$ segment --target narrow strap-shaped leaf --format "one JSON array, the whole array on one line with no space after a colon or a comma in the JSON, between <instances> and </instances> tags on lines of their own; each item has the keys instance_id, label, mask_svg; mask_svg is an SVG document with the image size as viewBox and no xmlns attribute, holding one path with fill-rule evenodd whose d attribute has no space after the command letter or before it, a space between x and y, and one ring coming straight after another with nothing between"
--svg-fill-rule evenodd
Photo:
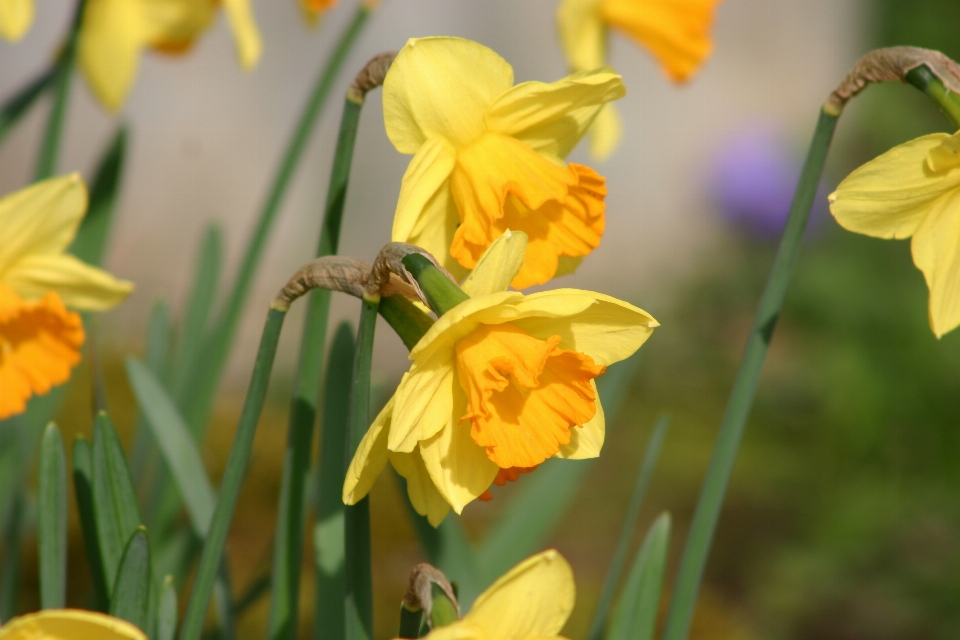
<instances>
[{"instance_id":1,"label":"narrow strap-shaped leaf","mask_svg":"<svg viewBox=\"0 0 960 640\"><path fill-rule=\"evenodd\" d=\"M146 339L145 358L148 367L159 380L166 382L168 378L173 328L170 307L167 301L161 298L154 302L148 322ZM146 475L157 462L156 445L146 424L142 409L139 405L135 425L133 450L131 458L131 467L137 486L142 486L147 479ZM156 500L152 498L147 504L147 522L154 531L162 530L151 516ZM160 492L156 485L166 478L165 470L155 469L157 477L151 478L154 482L154 493Z\"/></svg>"},{"instance_id":2,"label":"narrow strap-shaped leaf","mask_svg":"<svg viewBox=\"0 0 960 640\"><path fill-rule=\"evenodd\" d=\"M128 358L126 362L127 374L141 410L163 455L164 459L178 486L193 527L199 537L204 539L207 535L216 504L215 495L205 471L197 445L169 395L148 367L134 358Z\"/></svg>"},{"instance_id":3,"label":"narrow strap-shaped leaf","mask_svg":"<svg viewBox=\"0 0 960 640\"><path fill-rule=\"evenodd\" d=\"M332 87L348 55L373 9L371 3L360 3L353 19L342 34L319 76L291 137L269 193L248 242L229 296L215 324L215 328L205 340L202 358L190 376L191 394L184 406L184 415L194 433L202 433L207 423L215 395L234 341L238 325L243 314L249 293L277 215L304 150Z\"/></svg>"},{"instance_id":4,"label":"narrow strap-shaped leaf","mask_svg":"<svg viewBox=\"0 0 960 640\"><path fill-rule=\"evenodd\" d=\"M116 582L117 573L125 544L142 523L131 477L121 444L111 421L106 413L100 413L95 417L92 452L94 513L96 517L97 537L104 566L106 583L112 587ZM111 603L115 595L111 590Z\"/></svg>"},{"instance_id":5,"label":"narrow strap-shaped leaf","mask_svg":"<svg viewBox=\"0 0 960 640\"><path fill-rule=\"evenodd\" d=\"M167 575L164 580L161 589L158 610L157 633L157 640L174 640L176 634L178 610L177 603L177 596L175 588L174 579L172 575Z\"/></svg>"},{"instance_id":6,"label":"narrow strap-shaped leaf","mask_svg":"<svg viewBox=\"0 0 960 640\"><path fill-rule=\"evenodd\" d=\"M65 607L66 591L67 549L67 465L62 436L58 427L52 423L45 430L41 446L38 480L38 548L41 609L59 609Z\"/></svg>"},{"instance_id":7,"label":"narrow strap-shaped leaf","mask_svg":"<svg viewBox=\"0 0 960 640\"><path fill-rule=\"evenodd\" d=\"M20 590L20 575L22 560L21 546L23 529L24 505L24 496L21 491L14 495L11 512L6 524L6 529L3 533L3 555L0 564L0 620L7 620L17 614L18 597Z\"/></svg>"},{"instance_id":8,"label":"narrow strap-shaped leaf","mask_svg":"<svg viewBox=\"0 0 960 640\"><path fill-rule=\"evenodd\" d=\"M672 597L663 638L667 640L687 640L698 592L729 480L733 470L746 422L752 408L764 361L795 265L838 118L822 109L788 216L786 226L748 337L746 347L728 402L688 535Z\"/></svg>"},{"instance_id":9,"label":"narrow strap-shaped leaf","mask_svg":"<svg viewBox=\"0 0 960 640\"><path fill-rule=\"evenodd\" d=\"M544 543L571 505L595 461L548 460L533 473L523 477L514 489L513 494L499 519L494 524L478 551L478 565L483 572L485 584L489 584L519 562L533 553ZM635 356L626 361L613 365L598 381L599 394L606 413L608 431L615 423L641 359Z\"/></svg>"},{"instance_id":10,"label":"narrow strap-shaped leaf","mask_svg":"<svg viewBox=\"0 0 960 640\"><path fill-rule=\"evenodd\" d=\"M642 501L660 453L670 418L664 415L659 418L647 445L646 453L635 483L619 538L604 583L587 638L591 640L600 640L609 615L615 591L626 565L627 554L639 514Z\"/></svg>"},{"instance_id":11,"label":"narrow strap-shaped leaf","mask_svg":"<svg viewBox=\"0 0 960 640\"><path fill-rule=\"evenodd\" d=\"M354 505L345 507L345 576L346 640L371 640L373 628L372 576L370 538L369 495ZM369 425L370 393L370 379L374 334L378 312L379 298L364 298L361 303L361 311L355 353L348 417L349 428L346 442L345 461L352 458Z\"/></svg>"},{"instance_id":12,"label":"narrow strap-shaped leaf","mask_svg":"<svg viewBox=\"0 0 960 640\"><path fill-rule=\"evenodd\" d=\"M616 605L611 622L607 640L653 640L658 615L669 542L671 524L669 514L663 513L653 524L635 558Z\"/></svg>"},{"instance_id":13,"label":"narrow strap-shaped leaf","mask_svg":"<svg viewBox=\"0 0 960 640\"><path fill-rule=\"evenodd\" d=\"M109 602L109 591L106 580L105 571L97 529L96 516L93 494L92 449L88 441L81 436L74 440L72 455L74 487L79 518L82 531L85 553L93 581L95 609L99 611L107 611Z\"/></svg>"},{"instance_id":14,"label":"narrow strap-shaped leaf","mask_svg":"<svg viewBox=\"0 0 960 640\"><path fill-rule=\"evenodd\" d=\"M221 561L228 531L233 516L242 482L249 460L256 429L263 407L278 342L286 313L272 308L266 320L253 372L227 463L211 525L204 545L180 635L180 640L199 640Z\"/></svg>"},{"instance_id":15,"label":"narrow strap-shaped leaf","mask_svg":"<svg viewBox=\"0 0 960 640\"><path fill-rule=\"evenodd\" d=\"M44 71L24 86L6 101L0 108L0 144L24 114L27 113L40 97L50 86L56 74L55 66Z\"/></svg>"},{"instance_id":16,"label":"narrow strap-shaped leaf","mask_svg":"<svg viewBox=\"0 0 960 640\"><path fill-rule=\"evenodd\" d=\"M88 208L69 250L82 261L97 266L102 265L112 226L115 208L121 183L126 147L127 135L125 127L120 126L100 160L91 187Z\"/></svg>"},{"instance_id":17,"label":"narrow strap-shaped leaf","mask_svg":"<svg viewBox=\"0 0 960 640\"><path fill-rule=\"evenodd\" d=\"M313 533L316 585L313 633L315 640L338 640L345 636L344 509L342 490L346 469L345 452L348 428L348 402L353 375L354 337L349 322L343 322L337 329L333 338L327 365L323 396L323 411L316 493L316 518L313 528Z\"/></svg>"},{"instance_id":18,"label":"narrow strap-shaped leaf","mask_svg":"<svg viewBox=\"0 0 960 640\"><path fill-rule=\"evenodd\" d=\"M148 618L150 591L150 557L149 542L146 528L141 526L136 528L124 547L113 589L113 595L110 608L110 614L128 621L145 631L148 627Z\"/></svg>"}]
</instances>

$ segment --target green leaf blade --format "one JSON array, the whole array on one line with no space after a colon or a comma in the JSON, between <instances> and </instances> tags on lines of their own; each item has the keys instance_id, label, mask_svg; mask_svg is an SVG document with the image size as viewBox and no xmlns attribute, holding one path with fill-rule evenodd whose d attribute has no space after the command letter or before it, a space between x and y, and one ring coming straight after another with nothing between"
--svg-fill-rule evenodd
<instances>
[{"instance_id":1,"label":"green leaf blade","mask_svg":"<svg viewBox=\"0 0 960 640\"><path fill-rule=\"evenodd\" d=\"M67 466L63 440L59 428L51 422L46 428L41 445L38 484L38 548L41 609L59 609L65 606L66 592L67 546Z\"/></svg>"},{"instance_id":2,"label":"green leaf blade","mask_svg":"<svg viewBox=\"0 0 960 640\"><path fill-rule=\"evenodd\" d=\"M652 525L641 547L636 555L613 614L607 640L653 640L658 614L670 536L671 522L669 514L663 513Z\"/></svg>"},{"instance_id":3,"label":"green leaf blade","mask_svg":"<svg viewBox=\"0 0 960 640\"><path fill-rule=\"evenodd\" d=\"M144 527L138 527L125 545L119 564L116 578L113 588L113 596L110 608L111 615L128 621L143 630L148 629L149 622L150 572L150 552L147 532Z\"/></svg>"},{"instance_id":4,"label":"green leaf blade","mask_svg":"<svg viewBox=\"0 0 960 640\"><path fill-rule=\"evenodd\" d=\"M177 600L173 576L167 574L161 588L160 599L158 608L157 635L157 640L175 640L178 613Z\"/></svg>"},{"instance_id":5,"label":"green leaf blade","mask_svg":"<svg viewBox=\"0 0 960 640\"><path fill-rule=\"evenodd\" d=\"M97 530L97 517L93 495L92 451L90 443L81 436L74 440L72 458L75 495L82 533L85 553L93 581L95 609L99 611L106 611L109 603L109 593Z\"/></svg>"}]
</instances>

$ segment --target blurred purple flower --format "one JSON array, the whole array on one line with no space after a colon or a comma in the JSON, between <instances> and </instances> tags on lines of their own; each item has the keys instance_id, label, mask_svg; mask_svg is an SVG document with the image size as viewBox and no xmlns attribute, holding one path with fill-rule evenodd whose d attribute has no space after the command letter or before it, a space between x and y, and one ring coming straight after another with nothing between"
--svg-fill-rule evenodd
<instances>
[{"instance_id":1,"label":"blurred purple flower","mask_svg":"<svg viewBox=\"0 0 960 640\"><path fill-rule=\"evenodd\" d=\"M740 131L725 143L713 160L711 194L724 218L749 234L764 238L778 237L782 232L800 173L801 164L790 144L786 142L778 127L769 125L753 125ZM821 182L814 205L808 231L812 231L820 226L826 212L827 187Z\"/></svg>"}]
</instances>

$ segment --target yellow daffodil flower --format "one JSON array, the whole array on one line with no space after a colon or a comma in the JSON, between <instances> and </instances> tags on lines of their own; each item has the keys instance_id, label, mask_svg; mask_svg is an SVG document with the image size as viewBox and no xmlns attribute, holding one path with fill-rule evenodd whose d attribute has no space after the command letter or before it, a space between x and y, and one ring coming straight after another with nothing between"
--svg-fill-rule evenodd
<instances>
[{"instance_id":1,"label":"yellow daffodil flower","mask_svg":"<svg viewBox=\"0 0 960 640\"><path fill-rule=\"evenodd\" d=\"M571 69L581 71L596 69L606 64L607 30L612 28L620 31L650 51L658 61L667 76L678 83L690 78L699 68L712 51L710 33L718 0L562 0L556 13L561 43ZM612 105L603 109L592 127L590 145L593 156L600 159L608 157L618 146L622 128L619 116Z\"/></svg>"},{"instance_id":2,"label":"yellow daffodil flower","mask_svg":"<svg viewBox=\"0 0 960 640\"><path fill-rule=\"evenodd\" d=\"M929 289L929 319L933 332L938 338L960 325L960 132L953 135L940 133L924 136L896 147L859 168L842 181L835 192L829 196L831 212L842 227L854 232L885 239L912 238L911 249L914 263L923 273Z\"/></svg>"},{"instance_id":3,"label":"yellow daffodil flower","mask_svg":"<svg viewBox=\"0 0 960 640\"><path fill-rule=\"evenodd\" d=\"M445 37L410 39L390 67L382 89L386 133L399 152L414 155L403 179L392 232L392 240L412 243L427 249L454 273L463 274L506 229L523 230L531 241L523 266L512 283L517 289L545 282L598 246L604 229L605 179L589 167L561 161L579 141L603 105L626 94L620 77L607 68L576 74L554 83L528 82L514 85L512 67L493 51L473 41Z\"/></svg>"},{"instance_id":4,"label":"yellow daffodil flower","mask_svg":"<svg viewBox=\"0 0 960 640\"><path fill-rule=\"evenodd\" d=\"M10 41L16 42L22 38L32 25L34 14L34 0L0 0L0 36Z\"/></svg>"},{"instance_id":5,"label":"yellow daffodil flower","mask_svg":"<svg viewBox=\"0 0 960 640\"><path fill-rule=\"evenodd\" d=\"M198 36L212 24L221 0L88 0L84 11L78 47L80 65L92 89L104 106L112 111L120 109L135 79L142 50L149 47L165 53L179 53L188 50ZM222 4L234 37L241 66L245 69L252 69L260 58L262 47L261 38L248 0L222 0Z\"/></svg>"},{"instance_id":6,"label":"yellow daffodil flower","mask_svg":"<svg viewBox=\"0 0 960 640\"><path fill-rule=\"evenodd\" d=\"M22 412L31 395L46 393L51 387L69 380L70 370L80 359L79 349L84 341L82 322L78 314L67 310L67 306L82 310L101 311L116 305L130 293L133 285L116 279L107 272L88 265L65 252L75 235L87 207L87 188L77 174L45 180L0 199L0 419Z\"/></svg>"},{"instance_id":7,"label":"yellow daffodil flower","mask_svg":"<svg viewBox=\"0 0 960 640\"><path fill-rule=\"evenodd\" d=\"M566 623L574 607L576 591L572 569L565 559L555 550L550 549L523 561L501 577L478 597L467 615L451 624L433 629L426 637L432 640L564 640L559 634Z\"/></svg>"},{"instance_id":8,"label":"yellow daffodil flower","mask_svg":"<svg viewBox=\"0 0 960 640\"><path fill-rule=\"evenodd\" d=\"M517 471L532 468L551 457L577 459L597 457L604 441L605 421L594 380L608 365L631 356L659 324L643 310L604 294L571 289L552 290L528 295L505 290L522 263L523 243L507 243L512 233L493 245L463 287L470 298L441 316L409 354L413 362L393 397L376 418L358 448L345 479L343 499L352 505L367 494L388 460L406 480L412 506L437 527L451 507L459 514L470 501L483 496L493 482L515 479Z\"/></svg>"},{"instance_id":9,"label":"yellow daffodil flower","mask_svg":"<svg viewBox=\"0 0 960 640\"><path fill-rule=\"evenodd\" d=\"M101 613L83 610L67 609L49 609L35 613L14 618L0 626L0 640L147 640L146 634L132 624L124 620Z\"/></svg>"}]
</instances>

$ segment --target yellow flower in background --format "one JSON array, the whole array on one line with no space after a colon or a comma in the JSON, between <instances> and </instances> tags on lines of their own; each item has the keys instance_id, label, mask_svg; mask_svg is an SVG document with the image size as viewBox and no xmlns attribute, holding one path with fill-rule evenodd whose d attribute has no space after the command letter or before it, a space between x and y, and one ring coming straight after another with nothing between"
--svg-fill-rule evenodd
<instances>
[{"instance_id":1,"label":"yellow flower in background","mask_svg":"<svg viewBox=\"0 0 960 640\"><path fill-rule=\"evenodd\" d=\"M468 614L459 620L431 631L426 637L432 640L564 640L559 635L573 610L576 592L572 569L565 559L555 550L550 549L523 561L501 577L477 598Z\"/></svg>"},{"instance_id":2,"label":"yellow flower in background","mask_svg":"<svg viewBox=\"0 0 960 640\"><path fill-rule=\"evenodd\" d=\"M217 0L88 0L84 11L78 47L80 65L92 89L104 106L113 111L120 109L136 77L142 50L149 47L165 53L180 53L188 50L199 35L211 26L221 1ZM234 38L241 67L251 70L260 58L262 47L261 38L248 0L222 0L222 4Z\"/></svg>"},{"instance_id":3,"label":"yellow flower in background","mask_svg":"<svg viewBox=\"0 0 960 640\"><path fill-rule=\"evenodd\" d=\"M414 155L404 176L393 226L392 239L422 246L453 272L461 274L472 268L489 245L507 229L524 231L530 238L524 265L512 283L517 289L546 282L598 246L604 229L605 179L588 167L561 160L574 148L604 104L626 94L620 77L607 68L575 74L554 83L526 82L514 86L512 67L492 50L469 40L442 37L409 40L392 64L382 88L386 133L399 152Z\"/></svg>"},{"instance_id":4,"label":"yellow flower in background","mask_svg":"<svg viewBox=\"0 0 960 640\"><path fill-rule=\"evenodd\" d=\"M571 289L552 290L528 295L505 290L522 262L524 242L515 242L523 234L504 235L481 260L463 288L472 297L441 316L409 354L413 362L394 395L374 421L355 454L345 479L343 501L352 505L367 494L388 460L407 481L408 493L415 509L437 527L451 507L459 514L468 503L484 495L495 480L514 479L518 470L534 467L550 457L577 459L598 457L604 440L605 420L594 380L608 365L631 356L659 324L643 310L604 294Z\"/></svg>"},{"instance_id":5,"label":"yellow flower in background","mask_svg":"<svg viewBox=\"0 0 960 640\"><path fill-rule=\"evenodd\" d=\"M884 239L912 238L911 250L914 263L923 273L929 289L929 319L933 332L938 338L960 325L960 132L953 135L940 133L924 136L896 147L857 169L847 177L829 197L831 211L839 224L850 231Z\"/></svg>"},{"instance_id":6,"label":"yellow flower in background","mask_svg":"<svg viewBox=\"0 0 960 640\"><path fill-rule=\"evenodd\" d=\"M682 82L690 78L700 67L712 51L711 29L718 0L562 0L557 13L560 40L570 66L575 72L600 68L606 64L607 42L607 29L612 28L620 31L651 52L660 64L665 74L675 82ZM592 129L590 143L592 155L601 159L608 157L618 146L622 128L619 116L612 105L602 111Z\"/></svg>"},{"instance_id":7,"label":"yellow flower in background","mask_svg":"<svg viewBox=\"0 0 960 640\"><path fill-rule=\"evenodd\" d=\"M17 42L28 31L33 21L34 13L34 0L0 0L0 36L10 41Z\"/></svg>"},{"instance_id":8,"label":"yellow flower in background","mask_svg":"<svg viewBox=\"0 0 960 640\"><path fill-rule=\"evenodd\" d=\"M129 622L106 614L83 610L65 609L50 609L14 618L0 626L0 640L147 640L146 634Z\"/></svg>"},{"instance_id":9,"label":"yellow flower in background","mask_svg":"<svg viewBox=\"0 0 960 640\"><path fill-rule=\"evenodd\" d=\"M302 13L307 22L313 25L317 24L325 13L331 9L336 5L338 0L298 0L299 5Z\"/></svg>"},{"instance_id":10,"label":"yellow flower in background","mask_svg":"<svg viewBox=\"0 0 960 640\"><path fill-rule=\"evenodd\" d=\"M80 317L65 307L98 312L115 306L133 290L130 283L118 280L105 271L86 264L65 252L75 235L87 207L87 188L77 174L45 180L0 199L0 419L22 412L29 398L69 379L70 370L80 359L79 349L85 339Z\"/></svg>"}]
</instances>

